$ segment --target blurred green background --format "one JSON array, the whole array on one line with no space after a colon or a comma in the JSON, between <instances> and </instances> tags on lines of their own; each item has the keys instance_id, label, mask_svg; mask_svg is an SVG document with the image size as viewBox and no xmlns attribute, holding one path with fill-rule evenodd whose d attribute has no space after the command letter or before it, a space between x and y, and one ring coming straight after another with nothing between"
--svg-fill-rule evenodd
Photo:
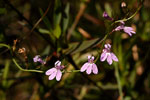
<instances>
[{"instance_id":1,"label":"blurred green background","mask_svg":"<svg viewBox=\"0 0 150 100\"><path fill-rule=\"evenodd\" d=\"M83 0L11 0L0 0L0 44L6 44L11 47L11 51L6 47L0 45L0 100L121 100L119 95L118 86L115 74L115 67L119 69L120 81L124 100L150 100L150 0ZM64 73L60 83L55 80L49 81L47 76L43 73L30 72L26 72L19 70L12 60L14 57L20 66L25 69L33 69L45 71L54 66L55 61L59 59L67 66L66 70L80 69L83 64L87 61L87 56L91 54L96 57L101 54L97 52L101 47L102 40L106 33L110 31L109 28L112 22L105 20L102 15L104 11L105 11L116 20L127 18L135 13L141 3L142 7L134 17L126 22L125 26L132 26L137 33L130 38L125 32L114 32L106 39L106 43L110 43L112 46L112 50L117 56L120 61L118 63L114 62L111 66L104 62L104 63L99 60L96 63L100 73L96 75L88 75L85 73ZM40 54L42 58L46 60L46 65L42 65L33 62L33 57ZM117 24L111 27L116 28ZM125 3L124 7L121 6Z\"/></svg>"}]
</instances>

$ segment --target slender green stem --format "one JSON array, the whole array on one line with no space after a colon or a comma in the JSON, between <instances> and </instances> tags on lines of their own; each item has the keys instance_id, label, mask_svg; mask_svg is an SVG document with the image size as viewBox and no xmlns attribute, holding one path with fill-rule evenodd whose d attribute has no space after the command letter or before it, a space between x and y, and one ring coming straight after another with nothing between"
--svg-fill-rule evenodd
<instances>
[{"instance_id":1,"label":"slender green stem","mask_svg":"<svg viewBox=\"0 0 150 100\"><path fill-rule=\"evenodd\" d=\"M98 51L97 50L98 54L98 55L95 60L94 63L96 63L100 56L100 52Z\"/></svg>"},{"instance_id":2,"label":"slender green stem","mask_svg":"<svg viewBox=\"0 0 150 100\"><path fill-rule=\"evenodd\" d=\"M43 71L37 70L33 70L23 69L17 62L13 57L12 60L17 67L22 71L32 72L45 73ZM0 43L0 46L7 47L12 53L11 47L10 46L6 44Z\"/></svg>"},{"instance_id":3,"label":"slender green stem","mask_svg":"<svg viewBox=\"0 0 150 100\"><path fill-rule=\"evenodd\" d=\"M22 71L33 72L44 73L43 71L37 70L33 70L23 69L17 62L13 57L12 60L17 67Z\"/></svg>"},{"instance_id":4,"label":"slender green stem","mask_svg":"<svg viewBox=\"0 0 150 100\"><path fill-rule=\"evenodd\" d=\"M71 70L69 71L65 70L61 72L66 73L71 73L76 72L80 72L80 70Z\"/></svg>"},{"instance_id":5,"label":"slender green stem","mask_svg":"<svg viewBox=\"0 0 150 100\"><path fill-rule=\"evenodd\" d=\"M130 17L119 20L118 20L111 24L111 25L115 25L113 24L118 23L122 21L124 22L129 20L135 16L141 8L142 6L142 5L138 7L135 13L131 16Z\"/></svg>"},{"instance_id":6,"label":"slender green stem","mask_svg":"<svg viewBox=\"0 0 150 100\"><path fill-rule=\"evenodd\" d=\"M100 54L101 53L104 46L104 44L109 34L113 32L108 32L104 37L102 40L103 42L102 41L102 45L100 49L99 51L98 49L98 53ZM101 55L98 55L95 61L93 62L97 62L97 61L100 56Z\"/></svg>"},{"instance_id":7,"label":"slender green stem","mask_svg":"<svg viewBox=\"0 0 150 100\"><path fill-rule=\"evenodd\" d=\"M118 66L116 64L115 67L115 74L118 86L120 96L120 100L123 100L123 93L121 84L120 79Z\"/></svg>"},{"instance_id":8,"label":"slender green stem","mask_svg":"<svg viewBox=\"0 0 150 100\"><path fill-rule=\"evenodd\" d=\"M8 83L7 85L7 82L6 78L8 77L10 64L12 62L10 60L6 60L5 65L4 71L3 74L3 78L2 85L5 87L7 87Z\"/></svg>"},{"instance_id":9,"label":"slender green stem","mask_svg":"<svg viewBox=\"0 0 150 100\"><path fill-rule=\"evenodd\" d=\"M106 40L109 34L109 32L104 36L103 40L102 45L100 49L100 51L101 53L104 46Z\"/></svg>"},{"instance_id":10,"label":"slender green stem","mask_svg":"<svg viewBox=\"0 0 150 100\"><path fill-rule=\"evenodd\" d=\"M7 47L9 50L10 48L10 46L6 44L0 43L0 46Z\"/></svg>"}]
</instances>

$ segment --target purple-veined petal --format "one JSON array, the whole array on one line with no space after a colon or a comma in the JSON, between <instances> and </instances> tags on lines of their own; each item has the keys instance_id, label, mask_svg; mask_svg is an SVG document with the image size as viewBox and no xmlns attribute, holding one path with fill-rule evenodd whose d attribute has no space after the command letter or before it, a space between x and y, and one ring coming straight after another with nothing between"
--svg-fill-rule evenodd
<instances>
[{"instance_id":1,"label":"purple-veined petal","mask_svg":"<svg viewBox=\"0 0 150 100\"><path fill-rule=\"evenodd\" d=\"M91 55L89 55L88 58L88 60L91 59Z\"/></svg>"},{"instance_id":2,"label":"purple-veined petal","mask_svg":"<svg viewBox=\"0 0 150 100\"><path fill-rule=\"evenodd\" d=\"M103 46L107 49L110 49L111 47L111 45L110 44L106 44Z\"/></svg>"},{"instance_id":3,"label":"purple-veined petal","mask_svg":"<svg viewBox=\"0 0 150 100\"><path fill-rule=\"evenodd\" d=\"M49 80L52 80L56 77L57 71L55 71L49 76Z\"/></svg>"},{"instance_id":4,"label":"purple-veined petal","mask_svg":"<svg viewBox=\"0 0 150 100\"><path fill-rule=\"evenodd\" d=\"M125 32L130 36L131 36L133 35L129 32Z\"/></svg>"},{"instance_id":5,"label":"purple-veined petal","mask_svg":"<svg viewBox=\"0 0 150 100\"><path fill-rule=\"evenodd\" d=\"M94 61L94 56L93 57L92 55L91 60Z\"/></svg>"},{"instance_id":6,"label":"purple-veined petal","mask_svg":"<svg viewBox=\"0 0 150 100\"><path fill-rule=\"evenodd\" d=\"M89 64L87 69L86 72L87 74L91 74L92 70L92 64Z\"/></svg>"},{"instance_id":7,"label":"purple-veined petal","mask_svg":"<svg viewBox=\"0 0 150 100\"><path fill-rule=\"evenodd\" d=\"M106 44L103 46L106 48L108 48L108 45Z\"/></svg>"},{"instance_id":8,"label":"purple-veined petal","mask_svg":"<svg viewBox=\"0 0 150 100\"><path fill-rule=\"evenodd\" d=\"M112 64L112 60L111 55L110 53L107 57L107 61L110 66Z\"/></svg>"},{"instance_id":9,"label":"purple-veined petal","mask_svg":"<svg viewBox=\"0 0 150 100\"><path fill-rule=\"evenodd\" d=\"M134 28L130 27L125 26L124 29L124 30L128 30L129 31L134 30L132 29Z\"/></svg>"},{"instance_id":10,"label":"purple-veined petal","mask_svg":"<svg viewBox=\"0 0 150 100\"><path fill-rule=\"evenodd\" d=\"M111 45L109 44L107 44L109 49L111 48Z\"/></svg>"},{"instance_id":11,"label":"purple-veined petal","mask_svg":"<svg viewBox=\"0 0 150 100\"><path fill-rule=\"evenodd\" d=\"M132 35L129 30L125 30L124 28L124 32L128 34L129 36L133 36Z\"/></svg>"},{"instance_id":12,"label":"purple-veined petal","mask_svg":"<svg viewBox=\"0 0 150 100\"><path fill-rule=\"evenodd\" d=\"M120 21L121 25L124 25L125 23L126 22Z\"/></svg>"},{"instance_id":13,"label":"purple-veined petal","mask_svg":"<svg viewBox=\"0 0 150 100\"><path fill-rule=\"evenodd\" d=\"M59 81L60 81L62 74L63 73L59 70L57 70L56 80Z\"/></svg>"},{"instance_id":14,"label":"purple-veined petal","mask_svg":"<svg viewBox=\"0 0 150 100\"><path fill-rule=\"evenodd\" d=\"M132 32L134 35L135 33L132 27L126 27L128 26L124 27L124 32L131 36L132 36Z\"/></svg>"},{"instance_id":15,"label":"purple-veined petal","mask_svg":"<svg viewBox=\"0 0 150 100\"><path fill-rule=\"evenodd\" d=\"M114 61L118 62L118 59L114 53L111 53L111 57Z\"/></svg>"},{"instance_id":16,"label":"purple-veined petal","mask_svg":"<svg viewBox=\"0 0 150 100\"><path fill-rule=\"evenodd\" d=\"M102 62L106 60L107 56L107 54L108 53L104 52L101 54L100 61L102 61Z\"/></svg>"},{"instance_id":17,"label":"purple-veined petal","mask_svg":"<svg viewBox=\"0 0 150 100\"><path fill-rule=\"evenodd\" d=\"M90 63L86 63L81 67L80 71L83 72L86 70L89 64Z\"/></svg>"},{"instance_id":18,"label":"purple-veined petal","mask_svg":"<svg viewBox=\"0 0 150 100\"><path fill-rule=\"evenodd\" d=\"M56 68L52 68L48 70L44 73L47 75L49 75L58 70Z\"/></svg>"},{"instance_id":19,"label":"purple-veined petal","mask_svg":"<svg viewBox=\"0 0 150 100\"><path fill-rule=\"evenodd\" d=\"M92 66L92 70L94 74L98 74L98 70L97 65L93 63Z\"/></svg>"},{"instance_id":20,"label":"purple-veined petal","mask_svg":"<svg viewBox=\"0 0 150 100\"><path fill-rule=\"evenodd\" d=\"M55 66L60 66L61 64L61 60L60 62L59 60L55 62Z\"/></svg>"},{"instance_id":21,"label":"purple-veined petal","mask_svg":"<svg viewBox=\"0 0 150 100\"><path fill-rule=\"evenodd\" d=\"M132 31L131 32L131 33L136 34L136 32Z\"/></svg>"}]
</instances>

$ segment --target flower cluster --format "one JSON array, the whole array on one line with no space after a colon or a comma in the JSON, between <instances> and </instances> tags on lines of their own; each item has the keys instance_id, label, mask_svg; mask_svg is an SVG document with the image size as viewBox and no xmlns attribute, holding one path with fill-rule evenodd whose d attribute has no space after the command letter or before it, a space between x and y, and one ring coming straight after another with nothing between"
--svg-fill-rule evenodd
<instances>
[{"instance_id":1,"label":"flower cluster","mask_svg":"<svg viewBox=\"0 0 150 100\"><path fill-rule=\"evenodd\" d=\"M111 45L109 44L105 44L104 47L105 47L102 52L100 59L101 62L102 60L102 62L106 60L107 59L108 64L111 65L113 61L119 62L118 61L118 59L115 54L111 52ZM98 70L97 66L94 62L94 56L88 56L88 62L87 62L81 67L80 71L82 72L86 71L87 74L91 74L92 71L94 74L98 74Z\"/></svg>"},{"instance_id":2,"label":"flower cluster","mask_svg":"<svg viewBox=\"0 0 150 100\"><path fill-rule=\"evenodd\" d=\"M110 66L113 62L113 61L117 62L119 61L117 57L111 50L111 45L109 44L105 44L104 47L101 52L102 52L100 57L100 61L103 62L106 60ZM49 76L49 80L53 80L56 76L56 80L59 81L60 81L60 80L62 76L62 71L65 67L62 65L61 64L61 60L60 62L59 60L55 62L55 66L52 68L46 71L45 74ZM96 64L94 62L94 56L88 56L88 62L87 62L84 64L83 65L80 70L80 72L82 72L86 71L86 72L88 75L92 73L94 74L98 74L98 68ZM118 26L111 32L120 31L122 30L130 36L133 36L131 35L137 33L134 31L132 27L125 26L125 23L122 21L121 21L119 26ZM33 58L34 62L40 62L41 64L45 64L46 62L41 59L39 55L38 55ZM109 16L105 11L103 14L103 17L108 20L113 21L114 19Z\"/></svg>"},{"instance_id":3,"label":"flower cluster","mask_svg":"<svg viewBox=\"0 0 150 100\"><path fill-rule=\"evenodd\" d=\"M56 80L59 81L60 81L60 80L62 76L62 71L60 70L63 70L65 68L62 64L61 66L61 61L57 60L59 61L56 61L54 66L55 67L51 68L44 73L49 76L49 80L53 80L56 76ZM116 57L114 53L111 52L111 45L109 44L105 44L104 47L105 47L102 52L100 59L101 62L102 60L102 62L106 60L107 59L108 64L111 65L112 63L112 61L114 61L118 62L118 58ZM90 73L97 74L98 74L98 68L96 64L94 62L94 56L88 56L88 62L87 62L81 67L80 72L82 72L86 71L87 74L92 74ZM46 63L41 59L39 55L38 55L33 58L34 62L40 62L41 64L45 63L44 64Z\"/></svg>"},{"instance_id":4,"label":"flower cluster","mask_svg":"<svg viewBox=\"0 0 150 100\"><path fill-rule=\"evenodd\" d=\"M121 21L120 20L120 25L116 27L113 31L121 31L122 30L130 36L132 36L132 34L136 34L136 33L132 27L125 26L125 22ZM105 11L103 14L103 17L108 20L113 21L113 18L109 16Z\"/></svg>"}]
</instances>

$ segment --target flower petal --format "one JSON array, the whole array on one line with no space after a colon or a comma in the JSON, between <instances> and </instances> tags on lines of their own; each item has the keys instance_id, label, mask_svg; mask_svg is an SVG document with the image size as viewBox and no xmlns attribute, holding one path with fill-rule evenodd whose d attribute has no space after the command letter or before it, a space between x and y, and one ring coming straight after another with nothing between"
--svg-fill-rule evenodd
<instances>
[{"instance_id":1,"label":"flower petal","mask_svg":"<svg viewBox=\"0 0 150 100\"><path fill-rule=\"evenodd\" d=\"M114 61L118 62L118 59L114 53L111 53L111 57Z\"/></svg>"},{"instance_id":2,"label":"flower petal","mask_svg":"<svg viewBox=\"0 0 150 100\"><path fill-rule=\"evenodd\" d=\"M87 74L91 74L92 70L92 64L89 64L87 69L86 72Z\"/></svg>"},{"instance_id":3,"label":"flower petal","mask_svg":"<svg viewBox=\"0 0 150 100\"><path fill-rule=\"evenodd\" d=\"M110 49L111 47L111 45L110 44L106 44L103 46L107 49Z\"/></svg>"},{"instance_id":4,"label":"flower petal","mask_svg":"<svg viewBox=\"0 0 150 100\"><path fill-rule=\"evenodd\" d=\"M136 32L132 31L131 32L131 33L136 34Z\"/></svg>"},{"instance_id":5,"label":"flower petal","mask_svg":"<svg viewBox=\"0 0 150 100\"><path fill-rule=\"evenodd\" d=\"M93 57L92 55L91 60L94 61L94 56Z\"/></svg>"},{"instance_id":6,"label":"flower petal","mask_svg":"<svg viewBox=\"0 0 150 100\"><path fill-rule=\"evenodd\" d=\"M55 71L49 76L49 80L52 80L56 77L57 71Z\"/></svg>"},{"instance_id":7,"label":"flower petal","mask_svg":"<svg viewBox=\"0 0 150 100\"><path fill-rule=\"evenodd\" d=\"M88 57L88 61L91 57L91 56L90 54Z\"/></svg>"},{"instance_id":8,"label":"flower petal","mask_svg":"<svg viewBox=\"0 0 150 100\"><path fill-rule=\"evenodd\" d=\"M111 21L114 19L112 18L105 12L104 11L103 16L104 18Z\"/></svg>"},{"instance_id":9,"label":"flower petal","mask_svg":"<svg viewBox=\"0 0 150 100\"><path fill-rule=\"evenodd\" d=\"M36 55L33 59L34 62L38 62L38 61L40 57L39 55Z\"/></svg>"},{"instance_id":10,"label":"flower petal","mask_svg":"<svg viewBox=\"0 0 150 100\"><path fill-rule=\"evenodd\" d=\"M63 73L59 70L57 70L56 80L59 81L60 81L62 74Z\"/></svg>"},{"instance_id":11,"label":"flower petal","mask_svg":"<svg viewBox=\"0 0 150 100\"><path fill-rule=\"evenodd\" d=\"M83 72L86 70L89 64L90 63L86 63L81 67L80 71Z\"/></svg>"},{"instance_id":12,"label":"flower petal","mask_svg":"<svg viewBox=\"0 0 150 100\"><path fill-rule=\"evenodd\" d=\"M110 53L107 57L107 61L110 66L112 63L112 59Z\"/></svg>"},{"instance_id":13,"label":"flower petal","mask_svg":"<svg viewBox=\"0 0 150 100\"><path fill-rule=\"evenodd\" d=\"M97 65L93 63L92 65L92 69L94 74L98 74L98 70Z\"/></svg>"},{"instance_id":14,"label":"flower petal","mask_svg":"<svg viewBox=\"0 0 150 100\"><path fill-rule=\"evenodd\" d=\"M123 29L125 33L126 33L131 36L132 36L132 32L134 34L136 33L134 32L132 27L126 27L128 26L124 27L124 29Z\"/></svg>"},{"instance_id":15,"label":"flower petal","mask_svg":"<svg viewBox=\"0 0 150 100\"><path fill-rule=\"evenodd\" d=\"M52 68L48 70L44 73L47 75L49 75L58 70L56 68Z\"/></svg>"},{"instance_id":16,"label":"flower petal","mask_svg":"<svg viewBox=\"0 0 150 100\"><path fill-rule=\"evenodd\" d=\"M124 27L125 26L121 25L117 27L116 26L115 31L119 31L123 29Z\"/></svg>"},{"instance_id":17,"label":"flower petal","mask_svg":"<svg viewBox=\"0 0 150 100\"><path fill-rule=\"evenodd\" d=\"M55 66L60 66L61 65L61 61L57 60L55 63Z\"/></svg>"},{"instance_id":18,"label":"flower petal","mask_svg":"<svg viewBox=\"0 0 150 100\"><path fill-rule=\"evenodd\" d=\"M100 61L102 61L102 62L106 60L107 56L107 54L108 53L104 52L101 54Z\"/></svg>"}]
</instances>

